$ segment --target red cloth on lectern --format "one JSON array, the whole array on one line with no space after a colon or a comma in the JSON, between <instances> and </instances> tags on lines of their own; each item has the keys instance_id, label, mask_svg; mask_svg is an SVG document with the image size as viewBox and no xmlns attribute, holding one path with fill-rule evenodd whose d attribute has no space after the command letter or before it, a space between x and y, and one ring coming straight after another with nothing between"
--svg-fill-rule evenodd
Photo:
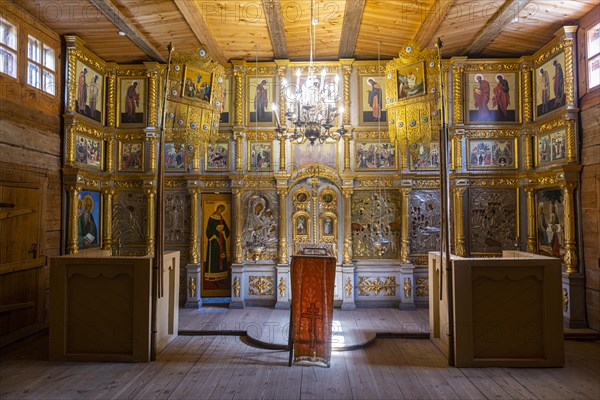
<instances>
[{"instance_id":1,"label":"red cloth on lectern","mask_svg":"<svg viewBox=\"0 0 600 400\"><path fill-rule=\"evenodd\" d=\"M291 266L292 302L293 339L294 345L293 349L294 361L306 361L321 362L329 366L331 354L331 339L333 312L333 299L336 259L332 257L304 256L293 256Z\"/></svg>"}]
</instances>

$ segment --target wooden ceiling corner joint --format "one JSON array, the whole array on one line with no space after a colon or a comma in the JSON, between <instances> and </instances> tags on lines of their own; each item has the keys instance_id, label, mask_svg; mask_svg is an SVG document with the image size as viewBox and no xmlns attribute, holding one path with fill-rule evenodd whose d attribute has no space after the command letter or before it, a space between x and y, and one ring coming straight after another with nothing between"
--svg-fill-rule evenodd
<instances>
[{"instance_id":1,"label":"wooden ceiling corner joint","mask_svg":"<svg viewBox=\"0 0 600 400\"><path fill-rule=\"evenodd\" d=\"M502 6L497 11L488 21L480 31L475 35L475 39L461 55L479 55L487 46L502 30L506 26L516 17L518 17L520 11L524 9L532 0L506 0Z\"/></svg>"},{"instance_id":2,"label":"wooden ceiling corner joint","mask_svg":"<svg viewBox=\"0 0 600 400\"><path fill-rule=\"evenodd\" d=\"M414 42L422 49L425 49L433 39L441 24L446 18L448 12L454 4L455 0L446 0L444 1L436 1L434 2L425 19L422 23L414 38Z\"/></svg>"},{"instance_id":3,"label":"wooden ceiling corner joint","mask_svg":"<svg viewBox=\"0 0 600 400\"><path fill-rule=\"evenodd\" d=\"M343 20L342 30L340 38L340 42L338 54L338 58L350 58L354 56L354 52L364 11L366 0L354 0L346 3Z\"/></svg>"},{"instance_id":4,"label":"wooden ceiling corner joint","mask_svg":"<svg viewBox=\"0 0 600 400\"><path fill-rule=\"evenodd\" d=\"M128 38L146 54L155 61L158 62L165 63L166 60L157 48L156 49L144 35L138 30L134 26L119 10L110 0L90 0L117 28L126 33Z\"/></svg>"},{"instance_id":5,"label":"wooden ceiling corner joint","mask_svg":"<svg viewBox=\"0 0 600 400\"><path fill-rule=\"evenodd\" d=\"M228 61L208 27L203 17L198 3L194 1L184 0L174 0L174 2L196 37L206 48L212 59L223 65L225 65Z\"/></svg>"},{"instance_id":6,"label":"wooden ceiling corner joint","mask_svg":"<svg viewBox=\"0 0 600 400\"><path fill-rule=\"evenodd\" d=\"M265 16L274 54L274 59L288 59L288 49L280 0L262 0Z\"/></svg>"}]
</instances>

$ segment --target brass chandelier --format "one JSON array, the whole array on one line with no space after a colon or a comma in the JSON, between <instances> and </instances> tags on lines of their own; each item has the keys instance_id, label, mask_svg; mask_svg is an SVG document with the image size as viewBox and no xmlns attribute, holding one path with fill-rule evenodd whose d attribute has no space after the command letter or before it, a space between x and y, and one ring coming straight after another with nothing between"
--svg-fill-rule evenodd
<instances>
[{"instance_id":1,"label":"brass chandelier","mask_svg":"<svg viewBox=\"0 0 600 400\"><path fill-rule=\"evenodd\" d=\"M311 3L311 19L309 31L310 36L310 60L305 80L301 82L302 74L300 69L295 70L297 79L295 84L289 84L284 78L282 82L286 99L287 109L283 111L287 121L291 122L293 129L288 129L287 125L281 126L276 104L272 103L272 109L275 114L277 124L276 133L278 139L294 141L298 143L304 143L307 139L312 146L316 141L323 143L329 139L337 141L349 132L343 127L343 107L337 108L337 104L340 100L339 91L339 77L337 73L333 82L326 80L326 68L322 70L319 77L316 73L316 68L313 63L313 57L315 29L318 21L314 17L314 0ZM333 129L337 117L340 121L338 129Z\"/></svg>"}]
</instances>

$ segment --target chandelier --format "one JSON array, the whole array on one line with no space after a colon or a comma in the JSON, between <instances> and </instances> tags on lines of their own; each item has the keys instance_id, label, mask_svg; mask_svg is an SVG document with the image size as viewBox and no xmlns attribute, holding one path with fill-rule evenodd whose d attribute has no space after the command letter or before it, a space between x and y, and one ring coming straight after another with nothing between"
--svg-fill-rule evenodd
<instances>
[{"instance_id":1,"label":"chandelier","mask_svg":"<svg viewBox=\"0 0 600 400\"><path fill-rule=\"evenodd\" d=\"M337 108L337 104L340 100L339 91L339 75L335 75L334 83L325 78L328 71L324 68L318 77L313 61L314 37L316 32L315 28L318 22L314 17L314 0L311 3L311 19L309 31L310 45L310 59L307 73L303 82L301 69L296 69L296 84L288 84L284 77L282 81L288 110L284 110L285 118L293 125L293 129L288 130L287 125L281 126L277 107L273 102L272 107L277 123L276 133L278 139L289 140L299 143L304 143L307 139L313 146L315 141L323 144L328 138L337 141L348 132L343 125L343 107ZM339 116L339 127L334 130L335 121Z\"/></svg>"}]
</instances>

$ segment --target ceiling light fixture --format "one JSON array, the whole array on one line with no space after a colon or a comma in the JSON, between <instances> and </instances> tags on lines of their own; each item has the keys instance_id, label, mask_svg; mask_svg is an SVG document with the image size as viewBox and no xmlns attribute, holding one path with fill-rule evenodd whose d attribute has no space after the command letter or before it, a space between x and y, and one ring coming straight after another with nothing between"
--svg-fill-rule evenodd
<instances>
[{"instance_id":1,"label":"ceiling light fixture","mask_svg":"<svg viewBox=\"0 0 600 400\"><path fill-rule=\"evenodd\" d=\"M293 129L288 129L287 124L281 125L277 107L273 102L272 107L277 123L276 133L278 139L294 141L298 143L304 143L307 139L313 146L315 141L323 143L328 139L339 141L348 131L343 124L343 106L338 109L337 105L340 100L339 91L339 75L336 74L333 82L326 79L327 70L323 68L319 77L316 73L316 68L313 62L313 53L315 42L316 26L318 22L314 17L315 0L311 0L311 16L309 29L310 51L310 57L308 71L303 82L301 68L296 69L296 84L289 85L284 78L281 83L284 87L287 109L284 114L287 120L293 125ZM339 127L333 131L335 121L339 116Z\"/></svg>"}]
</instances>

